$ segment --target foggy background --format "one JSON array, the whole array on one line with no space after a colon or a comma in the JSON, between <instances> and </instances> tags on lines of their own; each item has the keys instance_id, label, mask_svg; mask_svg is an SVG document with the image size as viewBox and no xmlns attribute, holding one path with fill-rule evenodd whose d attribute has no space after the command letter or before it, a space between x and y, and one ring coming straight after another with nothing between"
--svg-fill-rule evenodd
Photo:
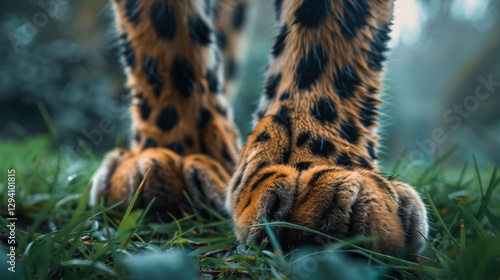
<instances>
[{"instance_id":1,"label":"foggy background","mask_svg":"<svg viewBox=\"0 0 500 280\"><path fill-rule=\"evenodd\" d=\"M400 158L407 164L427 164L440 154L454 147L459 147L447 164L451 167L460 166L475 153L481 163L500 163L500 1L486 0L397 0L391 53L386 66L383 113L380 132L382 138L381 161L388 165ZM113 15L107 0L70 1L66 0L37 1L0 1L0 141L12 141L20 143L38 135L57 134L54 150L61 147L78 152L82 143L98 157L116 145L126 145L128 129L126 110L128 103L124 74L119 62L118 37L113 28ZM267 58L276 30L271 0L253 1L253 8L250 12L245 67L238 72L241 79L238 92L233 101L236 120L244 137L251 131L251 116L257 105L261 92ZM114 128L112 132L102 132L102 137L92 137L103 120L110 120Z\"/></svg>"}]
</instances>

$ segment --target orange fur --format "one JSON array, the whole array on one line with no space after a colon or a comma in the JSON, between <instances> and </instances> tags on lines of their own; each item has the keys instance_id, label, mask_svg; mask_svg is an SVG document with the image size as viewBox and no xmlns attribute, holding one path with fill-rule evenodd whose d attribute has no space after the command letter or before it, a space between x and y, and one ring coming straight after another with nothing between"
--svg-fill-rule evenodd
<instances>
[{"instance_id":1,"label":"orange fur","mask_svg":"<svg viewBox=\"0 0 500 280\"><path fill-rule=\"evenodd\" d=\"M339 238L358 236L379 236L378 242L369 246L389 254L399 254L408 248L416 250L422 247L427 230L426 210L412 186L385 178L378 172L376 151L378 139L376 132L382 69L391 22L393 1L365 0L324 1L302 0L277 1L277 12L279 32L272 52L265 90L257 114L257 122L244 147L240 150L239 135L233 123L226 97L232 86L242 33L247 0L199 1L133 0L114 2L118 28L123 40L126 70L133 101L131 108L133 140L129 151L115 150L108 155L94 177L91 202L95 205L102 196L108 204L123 200L127 205L146 172L151 170L141 194L141 207L156 197L155 208L173 211L186 202L182 194L186 190L196 201L207 200L221 211L225 204L236 226L235 233L241 243L265 238L264 229L250 226L263 222L263 217L271 221L286 221L305 226ZM285 246L326 242L321 236L284 228L276 228L276 234Z\"/></svg>"}]
</instances>

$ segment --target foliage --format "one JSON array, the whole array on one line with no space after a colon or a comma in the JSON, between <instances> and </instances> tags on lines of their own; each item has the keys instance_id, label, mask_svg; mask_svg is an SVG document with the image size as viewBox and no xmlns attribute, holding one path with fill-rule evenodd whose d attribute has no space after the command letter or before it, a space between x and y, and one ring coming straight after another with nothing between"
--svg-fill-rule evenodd
<instances>
[{"instance_id":1,"label":"foliage","mask_svg":"<svg viewBox=\"0 0 500 280\"><path fill-rule=\"evenodd\" d=\"M263 279L330 279L332 275L339 279L376 279L381 277L396 278L499 279L500 226L500 194L496 189L500 181L497 169L480 171L478 165L467 165L456 175L444 167L442 158L425 170L421 170L412 182L424 196L429 212L431 228L428 248L424 254L416 256L416 263L363 249L355 245L370 239L338 241L333 238L330 246L323 248L305 248L292 252L283 252L270 229L274 226L301 228L287 223L268 223L261 225L267 228L269 242L247 245L235 242L231 221L207 206L175 218L167 213L150 213L146 215L147 210L129 208L126 213L119 213L111 207L99 207L93 210L87 207L90 177L96 166L96 160L77 160L66 166L62 156L49 150L50 142L49 137L38 137L22 143L0 142L0 153L5 160L1 170L6 170L14 166L16 170L17 261L16 274L6 274L6 267L1 268L2 275L28 279L81 278L125 278L135 276L141 279L192 279L197 275L203 279L211 279L215 277ZM2 212L0 237L5 241L7 229L5 216L6 186L2 185L0 208ZM364 262L350 258L353 252L365 257ZM7 247L2 244L0 256L5 256Z\"/></svg>"}]
</instances>

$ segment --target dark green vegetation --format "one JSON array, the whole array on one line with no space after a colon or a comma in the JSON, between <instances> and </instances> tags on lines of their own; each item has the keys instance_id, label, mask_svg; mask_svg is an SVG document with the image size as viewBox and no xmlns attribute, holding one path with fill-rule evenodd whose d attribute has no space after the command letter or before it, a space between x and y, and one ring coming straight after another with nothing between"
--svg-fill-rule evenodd
<instances>
[{"instance_id":1,"label":"dark green vegetation","mask_svg":"<svg viewBox=\"0 0 500 280\"><path fill-rule=\"evenodd\" d=\"M8 273L5 259L7 252L6 185L2 179L0 234L2 244L0 248L1 268L0 275L29 279L129 278L135 274L145 276L150 279L192 279L198 275L205 279L218 277L262 279L273 277L279 279L335 279L375 279L382 277L416 279L422 278L445 279L498 279L500 272L500 195L498 188L500 178L495 167L478 168L473 159L458 173L447 170L442 164L451 151L440 158L430 167L417 171L410 182L418 188L428 206L431 227L428 249L414 263L362 249L355 245L372 239L356 239L338 242L333 238L331 246L324 248L307 248L284 254L271 231L272 226L295 226L287 223L271 223L266 225L269 236L267 243L250 245L236 244L230 221L208 207L201 207L206 217L193 213L174 218L167 213L150 213L146 216L147 210L129 210L125 213L116 212L113 207L89 209L87 205L90 178L99 161L91 156L66 158L68 151L58 153L50 152L52 140L48 137L38 137L22 143L0 142L2 178L6 178L8 168L16 168L16 242L16 274ZM368 258L368 263L355 261L341 252L356 252ZM397 166L386 172L394 174L401 168Z\"/></svg>"}]
</instances>

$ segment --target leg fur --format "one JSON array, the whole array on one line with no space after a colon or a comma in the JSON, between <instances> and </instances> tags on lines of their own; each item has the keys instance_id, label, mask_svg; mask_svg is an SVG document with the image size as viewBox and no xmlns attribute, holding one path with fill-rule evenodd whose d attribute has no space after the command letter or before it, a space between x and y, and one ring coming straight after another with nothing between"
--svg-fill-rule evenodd
<instances>
[{"instance_id":1,"label":"leg fur","mask_svg":"<svg viewBox=\"0 0 500 280\"><path fill-rule=\"evenodd\" d=\"M392 15L393 1L361 0L329 1L292 0L276 2L279 30L273 49L265 89L256 115L257 123L242 151L235 173L231 179L227 193L226 207L232 212L238 240L245 241L262 238L263 229L245 227L262 222L262 217L272 220L290 221L341 238L360 235L380 237L374 248L390 254L399 254L407 247L420 247L427 230L425 210L419 198L410 186L390 182L378 173L376 161L376 109L380 101L377 97L381 87L380 78ZM278 235L283 243L293 246L311 242L322 242L320 238L279 229Z\"/></svg>"},{"instance_id":2,"label":"leg fur","mask_svg":"<svg viewBox=\"0 0 500 280\"><path fill-rule=\"evenodd\" d=\"M130 0L126 1L112 1L118 31L121 35L123 60L128 80L127 86L131 89L132 140L130 151L116 150L108 155L95 175L93 181L91 205L96 205L103 196L108 204L120 201L129 202L146 172L150 169L149 175L142 191L143 206L156 196L155 208L171 210L184 202L182 191L186 190L194 196L200 196L198 181L203 179L207 184L202 195L208 196L217 207L221 208L225 193L222 189L227 182L236 162L239 145L239 134L232 121L232 115L224 92L224 64L216 40L218 34L213 20L225 16L225 10L218 11L218 1L184 0L169 1L165 0ZM226 56L234 56L234 46L228 51ZM236 40L232 40L230 46L237 44Z\"/></svg>"}]
</instances>

